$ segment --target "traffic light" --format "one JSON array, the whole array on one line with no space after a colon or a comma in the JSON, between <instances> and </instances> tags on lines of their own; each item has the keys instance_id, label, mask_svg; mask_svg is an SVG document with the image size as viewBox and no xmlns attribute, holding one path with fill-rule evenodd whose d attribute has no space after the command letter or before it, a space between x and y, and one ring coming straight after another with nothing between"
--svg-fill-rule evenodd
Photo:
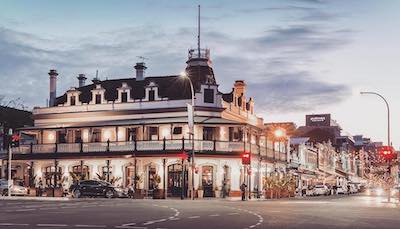
<instances>
[{"instance_id":1,"label":"traffic light","mask_svg":"<svg viewBox=\"0 0 400 229\"><path fill-rule=\"evenodd\" d=\"M18 133L16 133L12 135L11 138L11 146L14 147L18 147L19 145L20 137Z\"/></svg>"},{"instance_id":2,"label":"traffic light","mask_svg":"<svg viewBox=\"0 0 400 229\"><path fill-rule=\"evenodd\" d=\"M251 161L251 156L249 152L244 152L241 156L242 160L242 164L245 165L249 165Z\"/></svg>"},{"instance_id":3,"label":"traffic light","mask_svg":"<svg viewBox=\"0 0 400 229\"><path fill-rule=\"evenodd\" d=\"M381 146L383 147L379 147L378 150L379 155L385 159L386 160L391 160L396 158L396 152L394 150L392 146Z\"/></svg>"}]
</instances>

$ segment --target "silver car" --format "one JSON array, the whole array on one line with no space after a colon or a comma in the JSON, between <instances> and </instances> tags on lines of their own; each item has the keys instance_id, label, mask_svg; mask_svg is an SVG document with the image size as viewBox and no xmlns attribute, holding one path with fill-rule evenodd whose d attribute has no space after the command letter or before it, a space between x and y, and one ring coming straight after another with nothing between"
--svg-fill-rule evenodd
<instances>
[{"instance_id":1,"label":"silver car","mask_svg":"<svg viewBox=\"0 0 400 229\"><path fill-rule=\"evenodd\" d=\"M11 195L25 196L28 195L28 189L22 186L14 184L11 189ZM0 180L0 194L4 196L8 195L8 181L6 180Z\"/></svg>"}]
</instances>

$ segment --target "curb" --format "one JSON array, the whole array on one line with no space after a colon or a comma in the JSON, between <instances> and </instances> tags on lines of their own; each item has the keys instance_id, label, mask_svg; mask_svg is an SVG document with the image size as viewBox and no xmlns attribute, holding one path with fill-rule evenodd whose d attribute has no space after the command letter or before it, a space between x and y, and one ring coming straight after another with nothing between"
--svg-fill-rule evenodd
<instances>
[{"instance_id":1,"label":"curb","mask_svg":"<svg viewBox=\"0 0 400 229\"><path fill-rule=\"evenodd\" d=\"M32 200L49 201L68 201L71 199L67 197L26 197L14 196L10 197L6 196L0 196L0 200Z\"/></svg>"}]
</instances>

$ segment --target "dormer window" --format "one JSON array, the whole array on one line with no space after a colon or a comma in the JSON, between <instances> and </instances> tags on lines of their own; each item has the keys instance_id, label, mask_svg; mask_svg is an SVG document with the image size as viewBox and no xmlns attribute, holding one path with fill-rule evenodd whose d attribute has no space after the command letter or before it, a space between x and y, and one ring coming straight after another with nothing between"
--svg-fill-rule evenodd
<instances>
[{"instance_id":1,"label":"dormer window","mask_svg":"<svg viewBox=\"0 0 400 229\"><path fill-rule=\"evenodd\" d=\"M118 96L116 100L114 101L117 103L126 103L135 101L131 98L131 90L132 88L125 82L123 82L121 86L122 87L117 88L118 94Z\"/></svg>"},{"instance_id":2,"label":"dormer window","mask_svg":"<svg viewBox=\"0 0 400 229\"><path fill-rule=\"evenodd\" d=\"M204 103L214 103L214 91L213 89L209 89L205 88L204 91Z\"/></svg>"},{"instance_id":3,"label":"dormer window","mask_svg":"<svg viewBox=\"0 0 400 229\"><path fill-rule=\"evenodd\" d=\"M91 90L92 94L92 102L91 100L90 104L100 104L107 103L107 101L105 99L105 90L106 89L102 88L101 84L97 84L95 89Z\"/></svg>"},{"instance_id":4,"label":"dormer window","mask_svg":"<svg viewBox=\"0 0 400 229\"><path fill-rule=\"evenodd\" d=\"M79 96L81 93L80 91L75 89L76 88L71 88L71 89L67 91L66 96L67 96L67 100L64 104L64 105L71 106L81 105L81 102L79 100Z\"/></svg>"},{"instance_id":5,"label":"dormer window","mask_svg":"<svg viewBox=\"0 0 400 229\"><path fill-rule=\"evenodd\" d=\"M145 91L145 100L149 101L153 101L162 100L159 96L158 91L158 85L156 83L152 82L151 82L146 86Z\"/></svg>"}]
</instances>

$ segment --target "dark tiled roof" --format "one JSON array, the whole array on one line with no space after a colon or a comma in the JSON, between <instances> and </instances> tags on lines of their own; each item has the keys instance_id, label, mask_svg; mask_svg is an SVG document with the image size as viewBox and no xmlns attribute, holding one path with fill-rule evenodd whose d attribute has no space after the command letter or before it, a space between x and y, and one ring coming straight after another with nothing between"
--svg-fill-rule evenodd
<instances>
[{"instance_id":1,"label":"dark tiled roof","mask_svg":"<svg viewBox=\"0 0 400 229\"><path fill-rule=\"evenodd\" d=\"M233 88L232 91L230 93L226 93L222 94L222 96L223 100L229 103L232 103L233 101Z\"/></svg>"},{"instance_id":2,"label":"dark tiled roof","mask_svg":"<svg viewBox=\"0 0 400 229\"><path fill-rule=\"evenodd\" d=\"M115 101L118 96L117 88L121 87L123 82L132 88L131 93L131 99L143 99L145 96L145 87L151 83L149 82L154 82L158 87L159 97L166 98L173 100L190 99L191 97L190 85L189 81L182 78L178 75L174 75L170 76L161 76L147 77L143 80L137 82L136 78L116 79L101 81L100 84L105 90L105 100L110 101ZM187 67L186 70L194 85L195 91L199 92L202 84L210 83L215 85L215 79L213 71L211 67L203 66ZM92 99L92 95L91 91L96 87L95 84L91 84L76 89L82 93L79 98L82 103L89 103ZM55 106L65 103L67 99L66 94L56 98Z\"/></svg>"}]
</instances>

